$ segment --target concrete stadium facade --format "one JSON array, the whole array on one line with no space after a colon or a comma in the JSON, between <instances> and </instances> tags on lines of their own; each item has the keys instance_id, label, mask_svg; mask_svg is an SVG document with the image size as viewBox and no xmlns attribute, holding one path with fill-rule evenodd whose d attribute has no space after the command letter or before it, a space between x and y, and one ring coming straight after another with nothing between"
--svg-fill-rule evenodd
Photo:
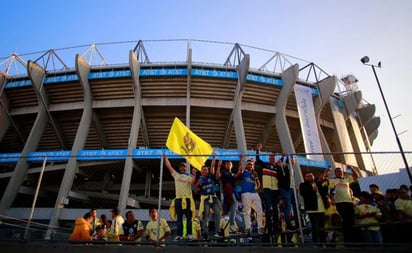
<instances>
[{"instance_id":1,"label":"concrete stadium facade","mask_svg":"<svg viewBox=\"0 0 412 253\"><path fill-rule=\"evenodd\" d=\"M302 79L299 75L308 69L322 70L314 64L303 66L292 62L279 72L252 67L253 56L238 44L234 44L224 64L207 64L193 61L191 45L187 47L186 61L154 63L149 61L144 42L138 40L135 49L123 52L128 55L128 63L113 65L91 65L82 54L75 54L74 68L53 69L43 63L54 51L48 51L37 60L19 61L27 71L24 75L11 75L6 71L0 72L1 97L0 132L0 215L15 215L19 218L27 218L35 194L40 212L40 219L50 220L50 225L57 225L64 214L67 219L67 211L88 206L108 209L114 206L125 208L140 208L157 204L158 194L165 198L161 204L167 206L167 199L173 197L174 185L167 172L160 175L162 163L161 154L166 151L165 144L174 117L178 117L194 132L210 144L223 159L237 160L240 153L252 156L257 143L262 143L264 152L270 152L294 154L297 158L295 180L300 181L302 171L311 170L317 173L329 166L351 166L360 171L363 176L376 174L373 158L367 154L376 135L380 119L374 116L375 105L363 104L361 90L336 91L341 81L335 76L327 75L314 81ZM313 110L306 113L315 124L315 131L319 137L320 153L312 154L304 147L307 140L302 129L302 115L299 111L294 89L296 85L310 89ZM170 154L174 165L183 160L181 156ZM306 155L320 155L321 159L310 160ZM42 176L41 186L36 192L36 185ZM17 211L25 209L24 213Z\"/></svg>"}]
</instances>

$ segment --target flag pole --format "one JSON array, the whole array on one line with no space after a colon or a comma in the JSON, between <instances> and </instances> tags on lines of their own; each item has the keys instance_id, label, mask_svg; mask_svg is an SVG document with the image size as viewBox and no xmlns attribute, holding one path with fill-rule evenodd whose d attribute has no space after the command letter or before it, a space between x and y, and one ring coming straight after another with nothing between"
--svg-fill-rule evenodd
<instances>
[{"instance_id":1,"label":"flag pole","mask_svg":"<svg viewBox=\"0 0 412 253\"><path fill-rule=\"evenodd\" d=\"M158 213L157 230L157 242L160 244L159 240L160 236L160 228L161 210L162 192L163 171L164 158L163 154L166 152L164 151L161 156L160 159L160 173L159 186L158 209Z\"/></svg>"}]
</instances>

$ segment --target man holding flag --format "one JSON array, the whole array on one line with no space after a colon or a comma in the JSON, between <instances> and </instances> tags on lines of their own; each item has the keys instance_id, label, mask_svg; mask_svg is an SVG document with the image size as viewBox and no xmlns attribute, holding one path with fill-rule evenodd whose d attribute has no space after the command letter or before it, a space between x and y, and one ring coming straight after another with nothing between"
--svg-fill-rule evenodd
<instances>
[{"instance_id":1,"label":"man holding flag","mask_svg":"<svg viewBox=\"0 0 412 253\"><path fill-rule=\"evenodd\" d=\"M181 162L177 173L171 165L165 153L163 159L164 157L165 164L174 179L175 183L175 191L176 197L174 200L174 206L177 219L177 235L174 239L175 241L179 241L183 239L183 215L185 215L187 220L187 227L192 228L192 213L195 209L194 202L192 195L191 183L192 179L190 174L187 174L187 168L185 163ZM188 229L188 234L186 239L191 240L193 239L190 229Z\"/></svg>"},{"instance_id":2,"label":"man holding flag","mask_svg":"<svg viewBox=\"0 0 412 253\"><path fill-rule=\"evenodd\" d=\"M167 147L176 154L184 156L189 163L198 170L201 170L205 162L212 153L213 149L209 144L196 135L188 128L176 117L175 118L170 130L166 144ZM164 155L165 164L175 181L175 185L176 197L174 201L174 206L177 219L177 235L174 240L178 241L183 239L183 215L185 215L187 220L187 227L192 228L192 215L195 211L194 201L192 195L191 183L192 179L190 174L187 174L187 168L185 163L179 163L179 172L176 172L171 165L166 155ZM192 235L188 234L187 239L192 240ZM192 230L189 228L188 232Z\"/></svg>"}]
</instances>

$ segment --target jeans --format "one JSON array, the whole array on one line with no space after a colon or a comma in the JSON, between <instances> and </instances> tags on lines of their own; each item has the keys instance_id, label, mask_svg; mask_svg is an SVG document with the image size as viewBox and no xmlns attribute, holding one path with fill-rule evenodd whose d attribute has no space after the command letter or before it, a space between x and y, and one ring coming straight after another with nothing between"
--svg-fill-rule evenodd
<instances>
[{"instance_id":1,"label":"jeans","mask_svg":"<svg viewBox=\"0 0 412 253\"><path fill-rule=\"evenodd\" d=\"M279 222L279 212L278 208L279 196L279 190L273 190L265 188L263 191L263 196L265 207L265 216L266 218L265 227L269 234L270 235L274 232L278 232Z\"/></svg>"},{"instance_id":2,"label":"jeans","mask_svg":"<svg viewBox=\"0 0 412 253\"><path fill-rule=\"evenodd\" d=\"M210 208L212 205L213 213L213 218L215 226L215 233L219 233L220 231L220 225L219 227L221 217L220 212L220 206L219 201L216 197L212 197L214 203L210 203L209 200L205 200L204 203L204 207L202 225L202 229L204 234L207 234L209 230L208 229L209 220L210 212Z\"/></svg>"},{"instance_id":3,"label":"jeans","mask_svg":"<svg viewBox=\"0 0 412 253\"><path fill-rule=\"evenodd\" d=\"M237 202L235 194L233 192L233 200L230 206L229 215L229 223L230 225L234 225L235 223L235 216L238 205L238 202Z\"/></svg>"},{"instance_id":4,"label":"jeans","mask_svg":"<svg viewBox=\"0 0 412 253\"><path fill-rule=\"evenodd\" d=\"M177 235L182 237L183 233L183 215L185 215L187 220L186 227L187 225L187 233L191 235L192 233L192 212L190 208L191 204L191 202L190 198L186 198L186 209L182 209L182 200L180 197L179 199L175 199L175 207L177 218Z\"/></svg>"},{"instance_id":5,"label":"jeans","mask_svg":"<svg viewBox=\"0 0 412 253\"><path fill-rule=\"evenodd\" d=\"M290 214L292 210L294 215L293 220L295 220L295 224L296 226L298 221L297 218L297 211L295 202L295 198L294 194L293 189L289 188L290 189L284 189L282 188L278 191L280 191L280 197L284 202L284 209L285 219L287 227L291 227L292 226L291 222L291 218Z\"/></svg>"},{"instance_id":6,"label":"jeans","mask_svg":"<svg viewBox=\"0 0 412 253\"><path fill-rule=\"evenodd\" d=\"M362 230L361 234L362 238L362 241L366 243L370 243L370 245L375 245L373 246L380 245L384 242L383 241L382 235L380 230L370 230L364 229L366 230Z\"/></svg>"}]
</instances>

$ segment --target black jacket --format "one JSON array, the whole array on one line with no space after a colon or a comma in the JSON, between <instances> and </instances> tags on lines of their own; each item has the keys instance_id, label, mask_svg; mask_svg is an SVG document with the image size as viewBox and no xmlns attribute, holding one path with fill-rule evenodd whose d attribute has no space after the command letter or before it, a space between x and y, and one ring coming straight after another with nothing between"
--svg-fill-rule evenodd
<instances>
[{"instance_id":1,"label":"black jacket","mask_svg":"<svg viewBox=\"0 0 412 253\"><path fill-rule=\"evenodd\" d=\"M299 189L304 201L305 210L314 211L318 209L318 205L316 191L313 190L311 182L303 182L302 184L301 182ZM322 198L325 208L329 208L329 204L327 200L327 196L328 190L327 186L322 186L322 183L316 183L318 188L318 191Z\"/></svg>"},{"instance_id":2,"label":"black jacket","mask_svg":"<svg viewBox=\"0 0 412 253\"><path fill-rule=\"evenodd\" d=\"M290 170L288 165L284 164L282 165L284 166L278 166L277 164L278 170L277 168L278 174L278 184L279 188L286 189L290 189L291 187L291 175Z\"/></svg>"}]
</instances>

